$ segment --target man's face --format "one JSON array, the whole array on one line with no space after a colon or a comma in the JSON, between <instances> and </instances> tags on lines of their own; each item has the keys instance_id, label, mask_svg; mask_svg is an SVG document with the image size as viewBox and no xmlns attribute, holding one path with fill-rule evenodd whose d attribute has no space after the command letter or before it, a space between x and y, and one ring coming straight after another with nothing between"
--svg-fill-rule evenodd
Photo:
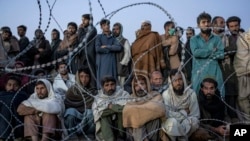
<instances>
[{"instance_id":1,"label":"man's face","mask_svg":"<svg viewBox=\"0 0 250 141\"><path fill-rule=\"evenodd\" d=\"M169 30L175 28L175 25L171 23L172 24L168 24L170 25L166 26L164 30L165 30L165 34L169 35Z\"/></svg>"},{"instance_id":2,"label":"man's face","mask_svg":"<svg viewBox=\"0 0 250 141\"><path fill-rule=\"evenodd\" d=\"M120 33L120 29L119 26L113 26L112 32L115 37L118 37Z\"/></svg>"},{"instance_id":3,"label":"man's face","mask_svg":"<svg viewBox=\"0 0 250 141\"><path fill-rule=\"evenodd\" d=\"M162 86L163 80L163 78L161 74L159 73L153 73L150 80L151 81L151 85L154 87L158 88Z\"/></svg>"},{"instance_id":4,"label":"man's face","mask_svg":"<svg viewBox=\"0 0 250 141\"><path fill-rule=\"evenodd\" d=\"M236 21L233 21L228 23L228 28L231 33L231 34L236 35L238 34L240 28L240 24Z\"/></svg>"},{"instance_id":5,"label":"man's face","mask_svg":"<svg viewBox=\"0 0 250 141\"><path fill-rule=\"evenodd\" d=\"M208 82L204 82L203 84L203 88L202 86L201 90L207 99L212 99L212 98L215 94L216 89L213 83Z\"/></svg>"},{"instance_id":6,"label":"man's face","mask_svg":"<svg viewBox=\"0 0 250 141\"><path fill-rule=\"evenodd\" d=\"M18 35L21 37L25 35L25 32L23 28L17 28Z\"/></svg>"},{"instance_id":7,"label":"man's face","mask_svg":"<svg viewBox=\"0 0 250 141\"><path fill-rule=\"evenodd\" d=\"M2 37L4 41L10 40L11 37L9 32L7 32L3 31L2 36Z\"/></svg>"},{"instance_id":8,"label":"man's face","mask_svg":"<svg viewBox=\"0 0 250 141\"><path fill-rule=\"evenodd\" d=\"M225 31L225 20L222 18L220 17L216 19L216 24L213 24L214 27L218 27L218 29L214 28L216 29L213 30L215 34L216 32L217 34L222 33Z\"/></svg>"},{"instance_id":9,"label":"man's face","mask_svg":"<svg viewBox=\"0 0 250 141\"><path fill-rule=\"evenodd\" d=\"M104 94L105 94L109 96L113 95L116 89L116 85L115 82L111 81L107 82L105 82L103 86Z\"/></svg>"},{"instance_id":10,"label":"man's face","mask_svg":"<svg viewBox=\"0 0 250 141\"><path fill-rule=\"evenodd\" d=\"M208 27L211 27L211 21L210 21L207 19L201 19L198 25L198 26L201 30L202 33L209 34L211 33L211 29Z\"/></svg>"},{"instance_id":11,"label":"man's face","mask_svg":"<svg viewBox=\"0 0 250 141\"><path fill-rule=\"evenodd\" d=\"M77 30L74 26L70 25L69 25L67 29L69 35L71 36L75 34Z\"/></svg>"},{"instance_id":12,"label":"man's face","mask_svg":"<svg viewBox=\"0 0 250 141\"><path fill-rule=\"evenodd\" d=\"M89 24L89 19L83 17L82 19L82 23L83 27L87 27Z\"/></svg>"},{"instance_id":13,"label":"man's face","mask_svg":"<svg viewBox=\"0 0 250 141\"><path fill-rule=\"evenodd\" d=\"M172 84L174 92L178 95L182 95L183 93L184 87L184 83L182 77L183 76L179 73L175 74L177 75L171 76Z\"/></svg>"},{"instance_id":14,"label":"man's face","mask_svg":"<svg viewBox=\"0 0 250 141\"><path fill-rule=\"evenodd\" d=\"M79 73L79 75L80 83L85 87L89 84L90 80L90 78L89 74L87 74L83 72Z\"/></svg>"},{"instance_id":15,"label":"man's face","mask_svg":"<svg viewBox=\"0 0 250 141\"><path fill-rule=\"evenodd\" d=\"M54 40L58 38L58 33L56 31L52 31L51 34L51 39Z\"/></svg>"},{"instance_id":16,"label":"man's face","mask_svg":"<svg viewBox=\"0 0 250 141\"><path fill-rule=\"evenodd\" d=\"M10 79L6 82L8 83L5 85L5 90L8 92L16 92L19 88L20 87L17 82L17 81Z\"/></svg>"},{"instance_id":17,"label":"man's face","mask_svg":"<svg viewBox=\"0 0 250 141\"><path fill-rule=\"evenodd\" d=\"M142 80L138 80L138 81L134 83L134 87L136 96L138 97L142 97L146 95L147 95L147 87L146 82Z\"/></svg>"},{"instance_id":18,"label":"man's face","mask_svg":"<svg viewBox=\"0 0 250 141\"><path fill-rule=\"evenodd\" d=\"M21 64L17 63L16 65L15 63L15 68L17 69L25 67ZM23 72L21 70L17 70L17 72Z\"/></svg>"},{"instance_id":19,"label":"man's face","mask_svg":"<svg viewBox=\"0 0 250 141\"><path fill-rule=\"evenodd\" d=\"M141 30L147 30L151 31L151 24L147 23L142 23L141 28Z\"/></svg>"},{"instance_id":20,"label":"man's face","mask_svg":"<svg viewBox=\"0 0 250 141\"><path fill-rule=\"evenodd\" d=\"M36 39L41 39L44 35L42 31L41 30L37 30L36 32L35 30L35 35Z\"/></svg>"},{"instance_id":21,"label":"man's face","mask_svg":"<svg viewBox=\"0 0 250 141\"><path fill-rule=\"evenodd\" d=\"M218 27L225 28L225 20L222 18L217 18L216 21L217 21L215 26Z\"/></svg>"},{"instance_id":22,"label":"man's face","mask_svg":"<svg viewBox=\"0 0 250 141\"><path fill-rule=\"evenodd\" d=\"M62 75L66 75L68 73L67 69L67 65L65 64L60 64L58 70L58 72Z\"/></svg>"},{"instance_id":23,"label":"man's face","mask_svg":"<svg viewBox=\"0 0 250 141\"><path fill-rule=\"evenodd\" d=\"M187 40L190 40L192 36L194 36L193 32L191 31L193 30L187 29L186 32L186 36Z\"/></svg>"},{"instance_id":24,"label":"man's face","mask_svg":"<svg viewBox=\"0 0 250 141\"><path fill-rule=\"evenodd\" d=\"M37 95L40 99L44 99L44 98L48 97L48 91L45 85L43 84L39 84L35 86L37 87L35 88Z\"/></svg>"},{"instance_id":25,"label":"man's face","mask_svg":"<svg viewBox=\"0 0 250 141\"><path fill-rule=\"evenodd\" d=\"M101 30L102 28L103 32L110 32L110 25L107 23L105 23L101 25Z\"/></svg>"}]
</instances>

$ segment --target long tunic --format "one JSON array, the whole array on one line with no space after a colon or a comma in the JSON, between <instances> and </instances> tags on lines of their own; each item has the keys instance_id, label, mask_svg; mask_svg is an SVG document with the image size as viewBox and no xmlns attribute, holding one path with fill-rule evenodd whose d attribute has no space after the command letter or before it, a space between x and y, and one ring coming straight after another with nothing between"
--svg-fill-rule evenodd
<instances>
[{"instance_id":1,"label":"long tunic","mask_svg":"<svg viewBox=\"0 0 250 141\"><path fill-rule=\"evenodd\" d=\"M215 79L218 83L218 88L224 98L225 94L223 84L223 78L221 70L218 61L219 60L224 58L224 47L220 38L221 37L211 34L207 42L200 34L191 38L190 43L191 50L193 55L192 74L191 80L192 84L192 89L195 90L196 94L198 94L200 89L200 84L204 78L209 77L211 77Z\"/></svg>"},{"instance_id":2,"label":"long tunic","mask_svg":"<svg viewBox=\"0 0 250 141\"><path fill-rule=\"evenodd\" d=\"M117 81L117 70L116 57L116 53L122 51L122 47L116 39L112 36L103 34L99 34L96 39L95 45L96 51L96 68L97 84L97 88L99 89L101 88L100 81L104 75L110 75L116 78ZM106 48L101 48L102 45L106 45Z\"/></svg>"}]
</instances>

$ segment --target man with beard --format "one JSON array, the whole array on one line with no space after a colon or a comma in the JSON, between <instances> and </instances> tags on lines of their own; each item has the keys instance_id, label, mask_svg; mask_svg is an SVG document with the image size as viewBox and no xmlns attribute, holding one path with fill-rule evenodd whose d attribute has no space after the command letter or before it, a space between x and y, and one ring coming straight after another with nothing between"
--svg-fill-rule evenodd
<instances>
[{"instance_id":1,"label":"man with beard","mask_svg":"<svg viewBox=\"0 0 250 141\"><path fill-rule=\"evenodd\" d=\"M166 112L167 117L165 121L164 121L162 125L163 129L166 133L170 139L172 141L176 141L174 140L178 139L178 141L187 141L194 131L198 129L199 125L199 119L200 115L198 102L197 100L197 96L194 90L190 89L191 88L187 86L186 80L184 74L176 69L172 69L174 70L170 70L168 80L170 85L168 89L163 93L163 97L164 103L167 109L167 114Z\"/></svg>"},{"instance_id":2,"label":"man with beard","mask_svg":"<svg viewBox=\"0 0 250 141\"><path fill-rule=\"evenodd\" d=\"M106 141L117 141L125 139L125 132L122 125L122 114L123 108L127 101L129 96L129 94L118 86L116 86L116 79L112 76L105 76L101 79L101 83L102 89L98 91L98 95L96 96L93 104L92 107L94 118L94 122L96 126L96 139L99 141L105 140Z\"/></svg>"},{"instance_id":3,"label":"man with beard","mask_svg":"<svg viewBox=\"0 0 250 141\"><path fill-rule=\"evenodd\" d=\"M0 140L7 140L7 139L12 132L13 129L14 131L14 137L17 139L18 138L23 137L23 126L21 126L15 129L13 128L16 127L24 121L23 117L19 116L16 110L18 106L20 103L28 98L27 94L22 91L18 91L21 85L21 82L19 78L15 76L9 76L7 80L4 82L6 82L5 86L5 90L0 92L0 116L1 114L0 123L1 127L0 128Z\"/></svg>"},{"instance_id":4,"label":"man with beard","mask_svg":"<svg viewBox=\"0 0 250 141\"><path fill-rule=\"evenodd\" d=\"M225 99L226 103L230 105L232 108L236 109L236 104L238 93L238 81L236 75L235 70L233 66L233 58L232 58L234 55L227 54L227 52L229 45L229 37L230 36L225 34L225 21L223 17L219 16L215 16L212 21L213 27L213 33L216 35L220 36L224 45L224 47L225 55L223 60L219 61L220 66L223 76L224 83L225 89ZM236 122L238 121L238 117L235 111L228 107L227 112L230 117L232 122Z\"/></svg>"},{"instance_id":5,"label":"man with beard","mask_svg":"<svg viewBox=\"0 0 250 141\"><path fill-rule=\"evenodd\" d=\"M161 122L161 118L165 119L165 106L163 102L162 96L158 92L154 91L151 90L150 83L146 75L138 74L134 76L134 78L132 82L132 88L133 94L132 92L131 97L132 101L127 103L124 108L123 113L123 126L128 129L126 130L129 132L128 136L127 141L157 141L160 139L159 134Z\"/></svg>"},{"instance_id":6,"label":"man with beard","mask_svg":"<svg viewBox=\"0 0 250 141\"><path fill-rule=\"evenodd\" d=\"M69 87L70 88L75 82L75 75L68 72L68 70L66 62L59 62L57 65L57 70L58 74L57 75L54 79L53 84L53 88L55 93L61 95L61 96L64 100L65 96L65 95Z\"/></svg>"},{"instance_id":7,"label":"man with beard","mask_svg":"<svg viewBox=\"0 0 250 141\"><path fill-rule=\"evenodd\" d=\"M230 52L229 54L231 59L232 59L232 61L234 60L234 56L236 52L235 51L237 50L237 47L236 42L239 36L240 29L241 19L239 17L235 16L233 16L229 17L226 21L227 28L228 28L231 34L228 38L229 38L229 45L225 52L234 51L234 52Z\"/></svg>"},{"instance_id":8,"label":"man with beard","mask_svg":"<svg viewBox=\"0 0 250 141\"><path fill-rule=\"evenodd\" d=\"M223 79L221 70L218 61L219 60L224 58L224 47L220 38L220 37L213 34L211 34L211 18L210 14L203 12L197 18L197 22L198 26L201 30L201 33L191 38L190 43L191 50L193 55L192 74L191 81L193 90L198 94L200 88L199 87L201 82L204 78L206 76L214 77L218 83L218 87L221 92L223 97L225 96L224 91L222 87L223 83Z\"/></svg>"},{"instance_id":9,"label":"man with beard","mask_svg":"<svg viewBox=\"0 0 250 141\"><path fill-rule=\"evenodd\" d=\"M186 73L188 84L192 83L191 82L191 78L192 74L191 75L192 67L192 56L193 58L190 46L190 41L191 37L195 36L195 32L194 28L190 27L188 27L186 31L186 38L187 40L185 44L185 55L184 53L185 57L184 62L185 65L184 65Z\"/></svg>"},{"instance_id":10,"label":"man with beard","mask_svg":"<svg viewBox=\"0 0 250 141\"><path fill-rule=\"evenodd\" d=\"M199 128L199 130L194 134L198 134L202 132L200 130L204 130L203 133L203 137L201 136L200 140L206 141L209 139L215 139L215 138L219 139L224 140L224 137L228 137L229 133L229 129L228 129L223 121L225 120L225 105L221 99L220 92L217 87L218 85L216 81L212 78L205 78L200 85L201 85L200 92L199 90L198 100L200 109L201 117L202 120L200 124L201 128ZM215 134L210 134L213 133Z\"/></svg>"},{"instance_id":11,"label":"man with beard","mask_svg":"<svg viewBox=\"0 0 250 141\"><path fill-rule=\"evenodd\" d=\"M52 60L54 60L58 59L56 55L56 51L62 41L60 38L60 33L55 27L51 32L51 44L50 44L52 52Z\"/></svg>"},{"instance_id":12,"label":"man with beard","mask_svg":"<svg viewBox=\"0 0 250 141\"><path fill-rule=\"evenodd\" d=\"M48 141L50 137L55 139L56 135L56 130L59 126L61 121L59 117L64 113L64 105L61 96L54 93L51 83L48 80L44 79L40 79L36 82L35 91L28 99L24 101L18 106L17 111L19 115L24 116L24 136L27 137L31 137L32 141L38 141L39 139L39 135L42 135L41 141ZM39 133L39 127L42 127L42 133Z\"/></svg>"},{"instance_id":13,"label":"man with beard","mask_svg":"<svg viewBox=\"0 0 250 141\"><path fill-rule=\"evenodd\" d=\"M141 23L141 28L136 32L137 34L136 40L133 43L131 47L131 54L134 65L133 66L134 71L138 73L142 73L148 76L149 76L149 74L156 70L160 71L166 67L165 61L164 61L161 43L161 39L159 33L151 30L152 27L151 22L152 21L146 20Z\"/></svg>"},{"instance_id":14,"label":"man with beard","mask_svg":"<svg viewBox=\"0 0 250 141\"><path fill-rule=\"evenodd\" d=\"M123 37L123 28L122 24L117 22L113 25L113 29L112 30L113 36L115 36L119 43L123 46L123 50L121 52L117 53L116 60L117 58L117 71L119 83L119 85L123 87L124 83L125 83L125 79L129 76L130 70L129 71L130 67L129 65L131 58L130 45L128 40L127 39Z\"/></svg>"},{"instance_id":15,"label":"man with beard","mask_svg":"<svg viewBox=\"0 0 250 141\"><path fill-rule=\"evenodd\" d=\"M155 91L159 92L161 95L168 87L168 85L166 84L164 84L164 82L162 74L160 71L155 71L151 73L150 76L150 82L152 90Z\"/></svg>"},{"instance_id":16,"label":"man with beard","mask_svg":"<svg viewBox=\"0 0 250 141\"><path fill-rule=\"evenodd\" d=\"M4 68L7 64L9 64L10 59L16 56L20 51L20 50L17 38L16 37L12 35L11 29L9 27L5 26L0 29L1 33L0 34L0 68ZM13 65L11 62L9 67L13 67Z\"/></svg>"},{"instance_id":17,"label":"man with beard","mask_svg":"<svg viewBox=\"0 0 250 141\"><path fill-rule=\"evenodd\" d=\"M59 45L59 46L56 51L57 57L58 58L60 58L64 56L65 55L66 55L78 46L79 40L78 42L77 28L77 24L74 22L69 22L67 26L67 30L65 31L65 35L63 40L62 41ZM74 71L73 73L75 73Z\"/></svg>"},{"instance_id":18,"label":"man with beard","mask_svg":"<svg viewBox=\"0 0 250 141\"><path fill-rule=\"evenodd\" d=\"M91 73L89 69L87 68L81 68L77 71L76 76L76 83L72 86L70 87L66 93L66 97L64 101L65 106L64 121L65 127L68 129L74 129L72 130L68 130L68 133L68 134L73 136L74 137L80 137L84 134L89 138L93 140L94 140L95 130L93 112L91 108L92 105L94 100L94 97L97 93L96 89L92 87L91 88L90 82L91 84ZM80 124L81 128L74 128L75 127ZM83 123L85 124L81 124L81 122Z\"/></svg>"},{"instance_id":19,"label":"man with beard","mask_svg":"<svg viewBox=\"0 0 250 141\"><path fill-rule=\"evenodd\" d=\"M74 75L79 68L84 67L89 67L89 68L91 71L93 77L92 78L91 84L94 88L96 86L95 81L95 79L94 79L96 75L95 72L96 72L95 65L95 58L96 54L95 49L95 38L97 34L97 30L96 29L93 25L93 19L92 15L88 14L83 14L82 17L82 23L80 24L77 32L78 36L79 43L84 43L80 45L80 49L75 55L74 53L74 57L71 63L71 70ZM85 37L85 42L83 42L83 40ZM91 24L90 22L91 19ZM88 32L88 36L87 34Z\"/></svg>"}]
</instances>

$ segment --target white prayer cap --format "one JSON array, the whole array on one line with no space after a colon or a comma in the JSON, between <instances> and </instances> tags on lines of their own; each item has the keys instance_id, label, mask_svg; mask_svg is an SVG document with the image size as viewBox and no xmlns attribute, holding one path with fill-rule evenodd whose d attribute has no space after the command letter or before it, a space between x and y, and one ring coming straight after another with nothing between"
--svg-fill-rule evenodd
<instances>
[{"instance_id":1,"label":"white prayer cap","mask_svg":"<svg viewBox=\"0 0 250 141\"><path fill-rule=\"evenodd\" d=\"M151 26L151 21L147 20L142 21L142 25L144 23L150 24Z\"/></svg>"}]
</instances>

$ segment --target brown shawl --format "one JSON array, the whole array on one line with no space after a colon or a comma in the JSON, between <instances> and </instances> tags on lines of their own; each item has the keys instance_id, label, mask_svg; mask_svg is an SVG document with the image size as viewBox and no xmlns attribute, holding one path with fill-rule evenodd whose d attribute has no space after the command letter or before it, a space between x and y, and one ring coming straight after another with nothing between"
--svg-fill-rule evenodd
<instances>
[{"instance_id":1,"label":"brown shawl","mask_svg":"<svg viewBox=\"0 0 250 141\"><path fill-rule=\"evenodd\" d=\"M144 31L139 31L137 38L132 45L131 50L132 58L135 65L134 67L135 71L140 71L147 75L152 72L156 70L160 70L160 68L165 68L166 66L164 60L162 51L161 40L160 36L157 32L147 31L146 31L142 30Z\"/></svg>"},{"instance_id":2,"label":"brown shawl","mask_svg":"<svg viewBox=\"0 0 250 141\"><path fill-rule=\"evenodd\" d=\"M131 102L128 102L125 106L123 110L123 126L126 127L138 128L150 121L158 118L165 117L165 105L164 105L162 96L157 92L153 91L151 91L150 84L148 77L142 74L137 74L137 76L141 75L141 76L145 77L146 81L147 89L146 91L149 92L146 96L142 97L141 96L138 101L137 99L138 99L135 94L134 83L137 78L135 76L132 82L132 91L131 98L133 98L137 101Z\"/></svg>"},{"instance_id":3,"label":"brown shawl","mask_svg":"<svg viewBox=\"0 0 250 141\"><path fill-rule=\"evenodd\" d=\"M70 87L66 93L66 96L64 101L65 105L65 108L75 108L80 112L82 113L85 109L91 109L94 100L94 96L95 96L97 92L94 88L90 89L85 88L79 85L76 84L71 87Z\"/></svg>"},{"instance_id":4,"label":"brown shawl","mask_svg":"<svg viewBox=\"0 0 250 141\"><path fill-rule=\"evenodd\" d=\"M78 42L78 38L77 34L73 34L73 35L69 37L65 36L61 43L60 44L58 48L58 51L65 50L67 50L69 48L74 48L75 46Z\"/></svg>"},{"instance_id":5,"label":"brown shawl","mask_svg":"<svg viewBox=\"0 0 250 141\"><path fill-rule=\"evenodd\" d=\"M146 100L135 102L131 102L126 104L123 110L123 125L125 128L130 127L134 128L138 128L142 126L148 122L155 119L164 117L165 115L165 108L162 97L159 93L150 93Z\"/></svg>"}]
</instances>

